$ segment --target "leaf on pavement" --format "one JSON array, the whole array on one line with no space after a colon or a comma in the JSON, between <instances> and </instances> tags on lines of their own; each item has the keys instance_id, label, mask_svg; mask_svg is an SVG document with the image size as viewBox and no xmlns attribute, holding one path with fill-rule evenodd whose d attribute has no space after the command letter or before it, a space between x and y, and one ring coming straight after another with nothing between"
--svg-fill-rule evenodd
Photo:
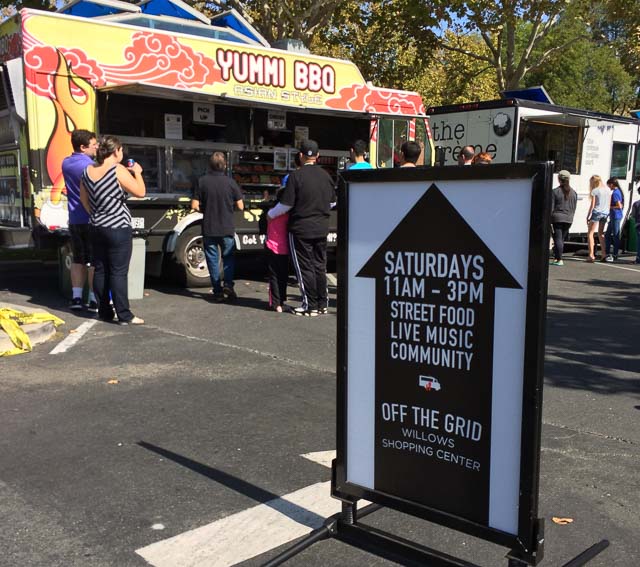
<instances>
[{"instance_id":1,"label":"leaf on pavement","mask_svg":"<svg viewBox=\"0 0 640 567\"><path fill-rule=\"evenodd\" d=\"M573 522L573 518L556 517L552 517L552 521L557 524L561 525L565 525L569 524Z\"/></svg>"}]
</instances>

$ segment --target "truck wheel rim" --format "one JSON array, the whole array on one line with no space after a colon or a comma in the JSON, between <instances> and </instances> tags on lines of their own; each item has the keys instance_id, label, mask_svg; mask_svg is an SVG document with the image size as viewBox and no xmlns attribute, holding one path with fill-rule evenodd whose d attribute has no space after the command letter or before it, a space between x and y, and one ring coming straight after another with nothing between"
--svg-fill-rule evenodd
<instances>
[{"instance_id":1,"label":"truck wheel rim","mask_svg":"<svg viewBox=\"0 0 640 567\"><path fill-rule=\"evenodd\" d=\"M188 243L186 247L185 258L185 266L188 272L196 277L201 278L209 277L209 274L203 247L202 236L192 238Z\"/></svg>"}]
</instances>

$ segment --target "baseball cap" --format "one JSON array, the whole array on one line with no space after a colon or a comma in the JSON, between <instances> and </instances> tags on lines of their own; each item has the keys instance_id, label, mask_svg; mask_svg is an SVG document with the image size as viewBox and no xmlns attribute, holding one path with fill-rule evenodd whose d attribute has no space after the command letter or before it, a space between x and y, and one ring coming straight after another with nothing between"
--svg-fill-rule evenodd
<instances>
[{"instance_id":1,"label":"baseball cap","mask_svg":"<svg viewBox=\"0 0 640 567\"><path fill-rule=\"evenodd\" d=\"M561 179L570 179L570 175L569 171L565 170L562 170L558 172L558 178Z\"/></svg>"},{"instance_id":2,"label":"baseball cap","mask_svg":"<svg viewBox=\"0 0 640 567\"><path fill-rule=\"evenodd\" d=\"M305 140L301 144L299 151L304 155L310 157L317 155L319 151L318 143L313 140Z\"/></svg>"}]
</instances>

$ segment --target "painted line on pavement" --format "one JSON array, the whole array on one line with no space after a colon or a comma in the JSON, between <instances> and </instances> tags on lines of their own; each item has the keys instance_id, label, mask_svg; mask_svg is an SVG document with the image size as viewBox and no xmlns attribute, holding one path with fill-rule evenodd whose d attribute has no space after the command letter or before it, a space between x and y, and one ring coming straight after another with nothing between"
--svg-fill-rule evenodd
<instances>
[{"instance_id":1,"label":"painted line on pavement","mask_svg":"<svg viewBox=\"0 0 640 567\"><path fill-rule=\"evenodd\" d=\"M323 451L307 453L300 456L330 469L332 460L336 458L336 453L335 449L330 451Z\"/></svg>"},{"instance_id":2,"label":"painted line on pavement","mask_svg":"<svg viewBox=\"0 0 640 567\"><path fill-rule=\"evenodd\" d=\"M227 567L252 558L306 535L315 529L322 527L324 519L341 511L342 503L330 496L330 480L308 486L278 498L231 515L204 526L194 529L136 550L137 554L155 567ZM329 467L335 451L323 451L301 455L305 458ZM359 501L359 508L370 503L365 501Z\"/></svg>"},{"instance_id":3,"label":"painted line on pavement","mask_svg":"<svg viewBox=\"0 0 640 567\"><path fill-rule=\"evenodd\" d=\"M623 266L617 265L615 263L607 262L595 261L594 265L596 264L610 268L614 268L629 271L636 272L640 272L640 268L631 268ZM575 261L579 262L588 263L586 259L575 258L571 258L570 261Z\"/></svg>"},{"instance_id":4,"label":"painted line on pavement","mask_svg":"<svg viewBox=\"0 0 640 567\"><path fill-rule=\"evenodd\" d=\"M97 320L83 322L75 331L76 333L70 334L55 347L49 354L58 354L66 352L80 340L97 322Z\"/></svg>"}]
</instances>

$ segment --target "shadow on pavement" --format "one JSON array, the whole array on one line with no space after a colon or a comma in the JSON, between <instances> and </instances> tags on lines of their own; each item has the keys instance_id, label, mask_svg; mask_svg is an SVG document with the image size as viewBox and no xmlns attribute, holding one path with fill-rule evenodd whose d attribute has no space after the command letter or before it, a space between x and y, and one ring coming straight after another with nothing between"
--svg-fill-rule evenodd
<instances>
[{"instance_id":1,"label":"shadow on pavement","mask_svg":"<svg viewBox=\"0 0 640 567\"><path fill-rule=\"evenodd\" d=\"M137 445L164 457L172 461L212 480L262 504L266 505L298 522L310 528L315 529L324 523L325 519L311 511L281 498L277 494L270 492L230 474L168 450L140 440Z\"/></svg>"}]
</instances>

